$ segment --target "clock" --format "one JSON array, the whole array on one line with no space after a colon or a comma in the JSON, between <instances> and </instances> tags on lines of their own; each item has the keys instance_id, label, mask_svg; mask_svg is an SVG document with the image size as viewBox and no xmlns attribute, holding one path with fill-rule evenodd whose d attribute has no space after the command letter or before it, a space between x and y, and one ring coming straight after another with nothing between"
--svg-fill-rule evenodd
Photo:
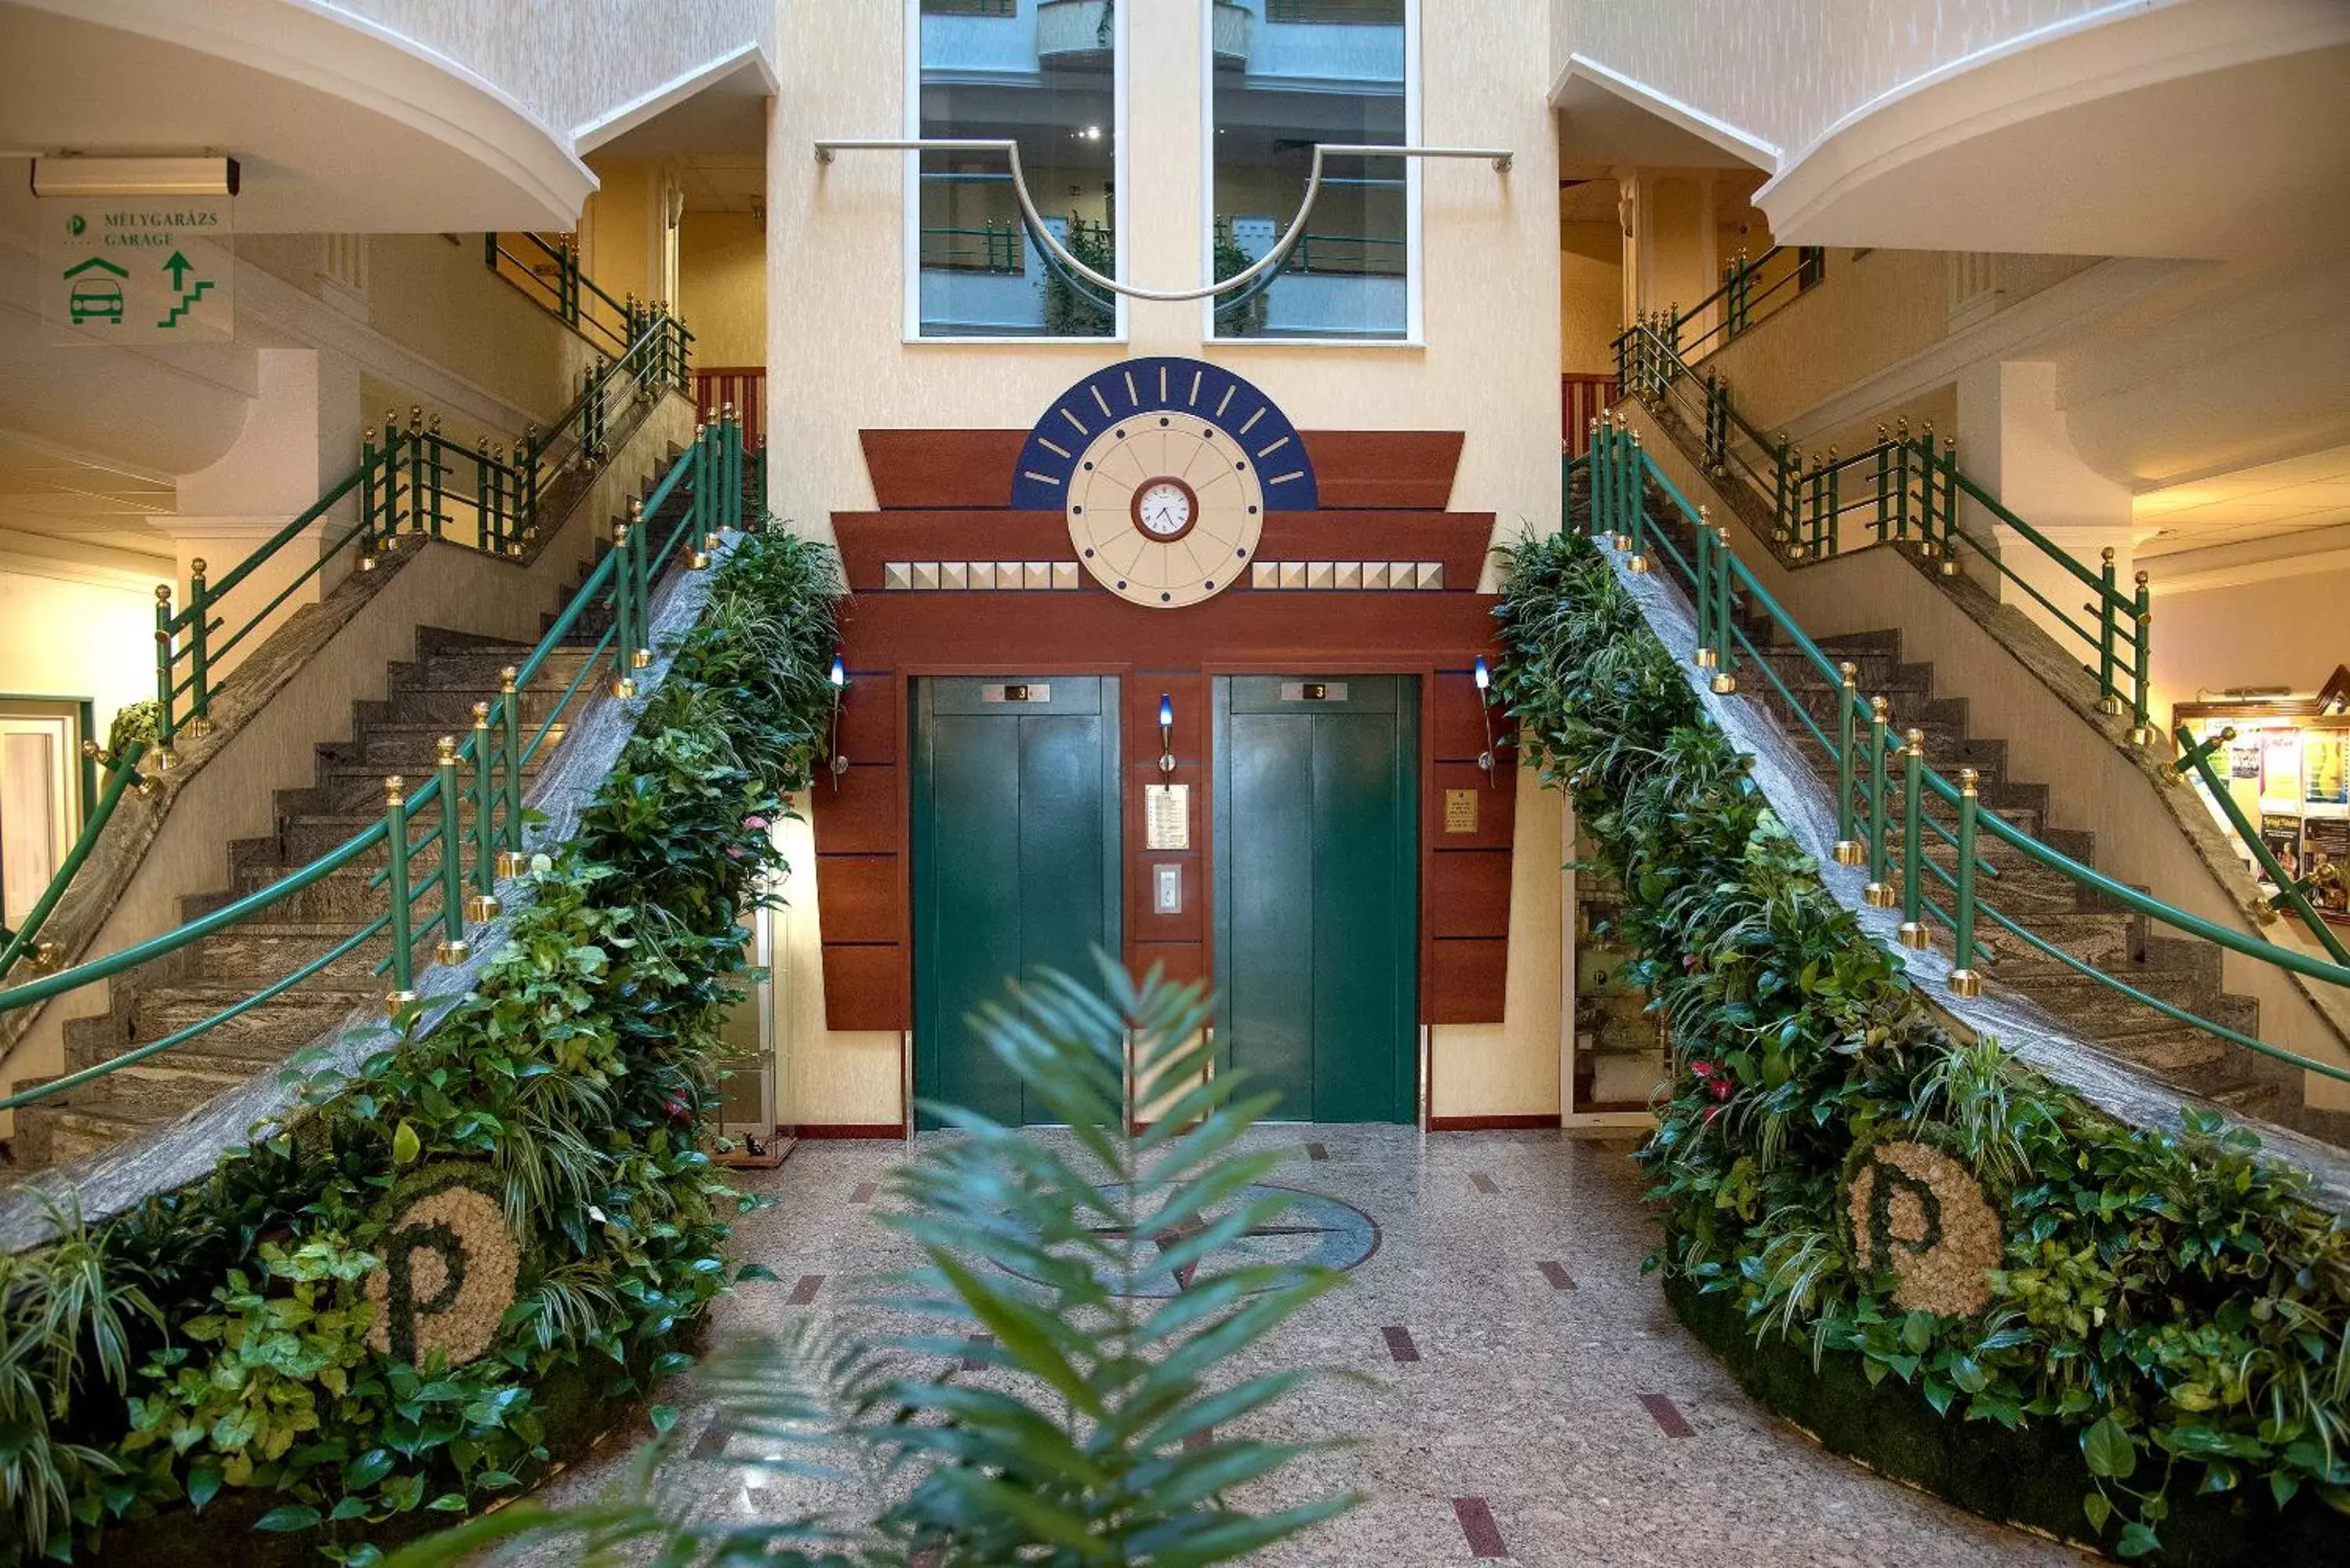
<instances>
[{"instance_id":1,"label":"clock","mask_svg":"<svg viewBox=\"0 0 2350 1568\"><path fill-rule=\"evenodd\" d=\"M1180 358L1146 358L1118 362L1090 374L1058 398L1034 428L1021 452L1010 505L1016 511L1059 511L1079 561L1091 577L1114 595L1148 608L1179 608L1198 604L1238 583L1245 583L1268 513L1315 511L1320 504L1313 467L1305 441L1280 410L1254 386L1220 367Z\"/></svg>"},{"instance_id":2,"label":"clock","mask_svg":"<svg viewBox=\"0 0 2350 1568\"><path fill-rule=\"evenodd\" d=\"M1108 423L1078 455L1068 488L1066 515L1070 537L1087 571L1110 591L1138 605L1171 609L1202 602L1245 573L1261 535L1265 503L1254 463L1244 448L1208 419L1169 412L1153 412Z\"/></svg>"}]
</instances>

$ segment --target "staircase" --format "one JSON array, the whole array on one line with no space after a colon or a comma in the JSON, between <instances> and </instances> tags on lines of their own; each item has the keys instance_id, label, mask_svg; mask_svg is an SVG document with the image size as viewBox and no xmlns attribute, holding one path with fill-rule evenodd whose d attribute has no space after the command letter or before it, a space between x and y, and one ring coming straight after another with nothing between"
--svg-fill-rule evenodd
<instances>
[{"instance_id":1,"label":"staircase","mask_svg":"<svg viewBox=\"0 0 2350 1568\"><path fill-rule=\"evenodd\" d=\"M2146 994L2258 1038L2258 1003L2221 987L2221 950L2214 943L2148 929L2147 919L2103 898L1985 833L1979 840L1979 898L2042 940ZM2026 999L2063 1023L2073 1034L2184 1091L2257 1116L2276 1115L2283 1096L2281 1080L2254 1054L2146 1005L2027 945L1985 915L1979 924L1981 964L1990 992ZM1961 767L1977 770L1981 805L2025 834L2087 866L2096 866L2095 835L2047 827L2048 786L2010 776L2005 744L1971 734L1966 701L1936 695L1931 665L1904 660L1899 630L1884 629L1817 639L1830 660L1852 663L1860 701L1884 696L1893 733L1919 729L1927 764L1953 780ZM1834 799L1835 758L1797 715L1797 709L1830 738L1838 732L1840 691L1766 617L1741 611L1740 628L1786 691L1752 665L1738 672L1741 695L1765 704ZM1688 560L1695 549L1692 533L1660 489L1651 488L1648 514ZM1956 849L1940 834L1928 834L1928 857L1948 872L1955 869ZM1949 885L1929 872L1922 884L1925 899L1949 909ZM1956 810L1929 794L1925 813L1955 832ZM1898 773L1890 782L1888 811L1898 822L1889 852L1900 856ZM1579 473L1569 517L1587 530L1588 507ZM1948 951L1949 929L1928 918L1937 943Z\"/></svg>"},{"instance_id":2,"label":"staircase","mask_svg":"<svg viewBox=\"0 0 2350 1568\"><path fill-rule=\"evenodd\" d=\"M276 793L276 832L230 845L230 885L181 900L181 919L192 920L266 888L333 849L384 815L386 776L400 775L412 794L435 771L439 738L469 733L474 703L497 701L504 670L528 658L529 647L420 627L416 659L390 667L383 700L356 703L348 740L318 744L314 784ZM279 1064L361 1007L380 1011L390 981L375 971L390 951L390 936L380 933L289 991L153 1057L19 1111L14 1149L18 1170L37 1169L150 1135L212 1097ZM256 915L114 980L109 1012L66 1023L67 1072L97 1065L208 1017L315 960L382 912L386 891L368 885L387 861L379 848ZM611 621L601 604L583 612L523 696L524 743L551 712ZM420 918L441 908L437 892L419 899L418 967L431 961L436 935ZM441 863L438 844L411 853L413 884L424 888ZM688 504L681 483L651 523L665 529ZM545 744L525 771L525 790L556 747ZM437 806L410 826L411 842L432 828ZM593 563L556 599L569 604ZM470 829L474 815L470 798L462 801L461 824ZM572 715L594 689L583 684ZM541 620L543 634L556 618L552 609Z\"/></svg>"}]
</instances>

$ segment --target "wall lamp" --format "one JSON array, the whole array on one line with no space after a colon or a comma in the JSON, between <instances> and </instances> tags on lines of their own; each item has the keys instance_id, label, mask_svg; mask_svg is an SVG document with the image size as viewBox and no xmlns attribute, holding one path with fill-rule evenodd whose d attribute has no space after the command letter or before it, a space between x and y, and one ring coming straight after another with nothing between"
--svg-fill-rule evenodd
<instances>
[{"instance_id":1,"label":"wall lamp","mask_svg":"<svg viewBox=\"0 0 2350 1568\"><path fill-rule=\"evenodd\" d=\"M840 711L848 680L840 653L835 652L828 673L828 680L833 691L830 724L827 737L828 766L834 791L837 792L841 778L849 766L848 759L838 750L837 736Z\"/></svg>"},{"instance_id":2,"label":"wall lamp","mask_svg":"<svg viewBox=\"0 0 2350 1568\"><path fill-rule=\"evenodd\" d=\"M34 195L41 197L107 198L110 197L234 196L240 191L241 174L237 160L221 155L151 157L43 156L34 159L31 183Z\"/></svg>"},{"instance_id":3,"label":"wall lamp","mask_svg":"<svg viewBox=\"0 0 2350 1568\"><path fill-rule=\"evenodd\" d=\"M1484 726L1485 746L1477 762L1489 788L1494 785L1497 764L1496 752L1490 711L1492 677L1487 659L1481 654L1474 659L1472 676L1478 692L1481 716Z\"/></svg>"},{"instance_id":4,"label":"wall lamp","mask_svg":"<svg viewBox=\"0 0 2350 1568\"><path fill-rule=\"evenodd\" d=\"M1174 721L1171 694L1162 692L1159 708L1159 726L1160 730L1162 748L1158 765L1162 774L1171 775L1177 765L1171 744L1172 730Z\"/></svg>"}]
</instances>

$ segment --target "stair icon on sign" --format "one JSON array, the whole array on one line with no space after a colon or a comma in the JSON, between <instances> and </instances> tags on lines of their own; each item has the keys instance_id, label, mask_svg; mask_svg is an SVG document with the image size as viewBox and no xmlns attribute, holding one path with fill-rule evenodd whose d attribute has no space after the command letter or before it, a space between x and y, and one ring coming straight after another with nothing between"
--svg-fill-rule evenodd
<instances>
[{"instance_id":1,"label":"stair icon on sign","mask_svg":"<svg viewBox=\"0 0 2350 1568\"><path fill-rule=\"evenodd\" d=\"M213 287L213 280L205 279L196 283L158 324L160 327L175 327L180 319L192 310L204 293Z\"/></svg>"}]
</instances>

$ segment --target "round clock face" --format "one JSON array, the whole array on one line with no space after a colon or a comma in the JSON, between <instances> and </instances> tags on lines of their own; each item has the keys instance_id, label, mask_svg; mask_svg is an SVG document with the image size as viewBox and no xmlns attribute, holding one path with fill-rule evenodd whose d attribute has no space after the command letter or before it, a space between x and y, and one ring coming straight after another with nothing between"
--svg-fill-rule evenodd
<instances>
[{"instance_id":1,"label":"round clock face","mask_svg":"<svg viewBox=\"0 0 2350 1568\"><path fill-rule=\"evenodd\" d=\"M1196 416L1156 411L1138 414L1102 430L1078 456L1068 489L1067 518L1071 540L1088 573L1119 597L1150 607L1180 607L1201 602L1240 577L1253 556L1263 524L1263 498L1251 456L1215 424Z\"/></svg>"}]
</instances>

